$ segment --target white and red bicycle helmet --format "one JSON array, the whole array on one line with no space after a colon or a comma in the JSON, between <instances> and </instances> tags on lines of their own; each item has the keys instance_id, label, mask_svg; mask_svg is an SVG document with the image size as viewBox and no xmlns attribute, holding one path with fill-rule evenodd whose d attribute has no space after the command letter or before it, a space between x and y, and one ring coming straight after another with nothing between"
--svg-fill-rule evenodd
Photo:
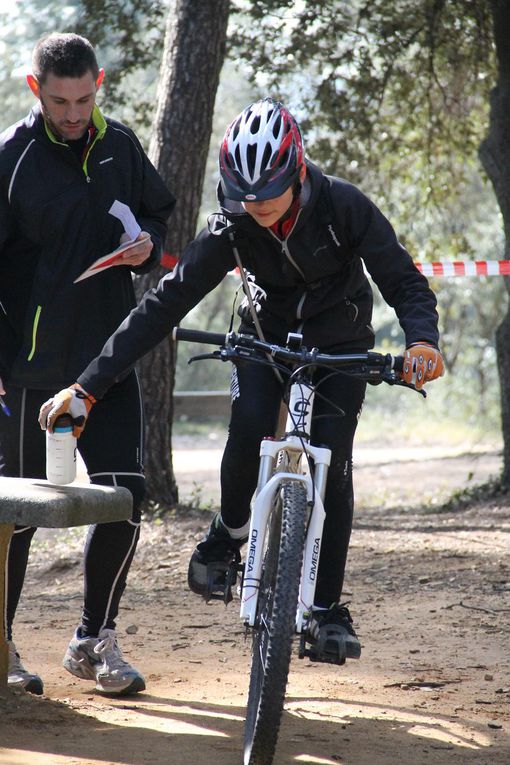
<instances>
[{"instance_id":1,"label":"white and red bicycle helmet","mask_svg":"<svg viewBox=\"0 0 510 765\"><path fill-rule=\"evenodd\" d=\"M259 201L277 197L298 180L303 161L304 152L301 134L295 119L281 103L268 98L250 104L240 113L227 129L220 150L219 164L222 189L226 197L239 201Z\"/></svg>"}]
</instances>

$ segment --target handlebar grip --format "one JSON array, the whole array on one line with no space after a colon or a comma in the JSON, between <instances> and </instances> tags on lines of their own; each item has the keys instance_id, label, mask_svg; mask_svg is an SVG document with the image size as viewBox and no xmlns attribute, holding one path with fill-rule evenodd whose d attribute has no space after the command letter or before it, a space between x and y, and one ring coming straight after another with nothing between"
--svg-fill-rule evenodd
<instances>
[{"instance_id":1,"label":"handlebar grip","mask_svg":"<svg viewBox=\"0 0 510 765\"><path fill-rule=\"evenodd\" d=\"M404 357L400 355L394 357L394 363L393 367L396 372L402 372L403 370L404 361Z\"/></svg>"},{"instance_id":2,"label":"handlebar grip","mask_svg":"<svg viewBox=\"0 0 510 765\"><path fill-rule=\"evenodd\" d=\"M172 333L174 341L178 340L215 345L220 346L225 344L227 336L226 334L215 333L201 330L188 329L179 327L174 327Z\"/></svg>"}]
</instances>

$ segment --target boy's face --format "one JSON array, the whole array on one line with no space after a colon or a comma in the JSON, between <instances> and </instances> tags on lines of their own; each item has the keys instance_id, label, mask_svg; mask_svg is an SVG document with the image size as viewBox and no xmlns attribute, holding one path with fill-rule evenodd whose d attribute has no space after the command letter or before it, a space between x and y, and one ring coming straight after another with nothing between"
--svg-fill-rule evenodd
<instances>
[{"instance_id":1,"label":"boy's face","mask_svg":"<svg viewBox=\"0 0 510 765\"><path fill-rule=\"evenodd\" d=\"M291 185L282 195L268 200L242 203L245 211L251 215L260 226L265 227L270 227L284 216L289 209L293 201L293 188ZM300 171L299 176L300 183L303 184L306 176L306 165L303 164Z\"/></svg>"},{"instance_id":2,"label":"boy's face","mask_svg":"<svg viewBox=\"0 0 510 765\"><path fill-rule=\"evenodd\" d=\"M255 220L261 227L269 227L278 221L287 212L293 201L293 191L291 186L281 195L271 199L260 201L242 203L244 208Z\"/></svg>"},{"instance_id":3,"label":"boy's face","mask_svg":"<svg viewBox=\"0 0 510 765\"><path fill-rule=\"evenodd\" d=\"M93 74L89 71L81 77L58 77L52 73L48 74L43 84L39 84L33 77L28 78L28 82L32 91L40 101L43 114L51 129L58 137L64 140L76 140L83 136L89 125L97 91L100 83L95 80Z\"/></svg>"}]
</instances>

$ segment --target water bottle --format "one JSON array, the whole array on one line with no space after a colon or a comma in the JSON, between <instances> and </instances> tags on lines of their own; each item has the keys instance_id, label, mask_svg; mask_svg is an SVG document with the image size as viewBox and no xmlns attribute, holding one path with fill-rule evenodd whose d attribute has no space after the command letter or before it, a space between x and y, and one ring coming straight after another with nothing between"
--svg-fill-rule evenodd
<instances>
[{"instance_id":1,"label":"water bottle","mask_svg":"<svg viewBox=\"0 0 510 765\"><path fill-rule=\"evenodd\" d=\"M73 423L72 419L69 415L65 414L57 418L54 427L54 433L46 432L46 475L49 482L60 485L64 485L73 482L76 476L76 445L77 440L73 434Z\"/></svg>"}]
</instances>

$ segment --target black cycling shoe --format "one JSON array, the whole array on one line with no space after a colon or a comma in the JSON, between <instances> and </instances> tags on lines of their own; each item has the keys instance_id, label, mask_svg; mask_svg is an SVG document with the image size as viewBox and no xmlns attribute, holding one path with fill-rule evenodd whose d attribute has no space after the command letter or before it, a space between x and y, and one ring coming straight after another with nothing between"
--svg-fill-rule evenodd
<instances>
[{"instance_id":1,"label":"black cycling shoe","mask_svg":"<svg viewBox=\"0 0 510 765\"><path fill-rule=\"evenodd\" d=\"M323 662L341 665L345 663L346 659L359 659L361 654L361 646L352 624L352 619L346 606L335 603L326 611L314 611L308 625L306 639L311 645L304 653L313 661Z\"/></svg>"},{"instance_id":2,"label":"black cycling shoe","mask_svg":"<svg viewBox=\"0 0 510 765\"><path fill-rule=\"evenodd\" d=\"M247 541L247 537L237 540L232 538L222 522L218 513L213 520L207 535L197 546L191 557L188 570L188 585L191 591L202 596L207 600L212 599L222 599L226 604L232 600L231 588L237 583L237 573L241 570L240 561L240 548Z\"/></svg>"}]
</instances>

